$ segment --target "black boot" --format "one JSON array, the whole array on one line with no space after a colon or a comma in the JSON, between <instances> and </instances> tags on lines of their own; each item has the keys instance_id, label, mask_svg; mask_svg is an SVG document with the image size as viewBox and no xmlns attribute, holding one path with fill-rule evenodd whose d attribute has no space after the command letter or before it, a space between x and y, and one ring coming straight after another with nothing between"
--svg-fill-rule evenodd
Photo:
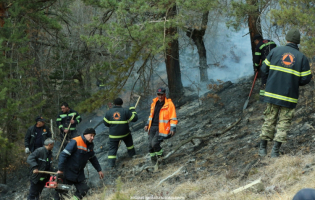
<instances>
[{"instance_id":1,"label":"black boot","mask_svg":"<svg viewBox=\"0 0 315 200\"><path fill-rule=\"evenodd\" d=\"M267 155L267 142L269 141L265 140L261 140L260 143L259 156L264 157Z\"/></svg>"},{"instance_id":2,"label":"black boot","mask_svg":"<svg viewBox=\"0 0 315 200\"><path fill-rule=\"evenodd\" d=\"M164 165L166 164L165 160L163 159L164 155L163 152L162 154L157 156L157 160L158 158L160 160L159 164Z\"/></svg>"},{"instance_id":3,"label":"black boot","mask_svg":"<svg viewBox=\"0 0 315 200\"><path fill-rule=\"evenodd\" d=\"M151 156L151 161L153 165L155 165L157 161L157 157L155 156Z\"/></svg>"},{"instance_id":4,"label":"black boot","mask_svg":"<svg viewBox=\"0 0 315 200\"><path fill-rule=\"evenodd\" d=\"M274 144L273 149L272 147L271 157L274 158L279 157L280 153L280 148L282 143L280 142L275 141Z\"/></svg>"},{"instance_id":5,"label":"black boot","mask_svg":"<svg viewBox=\"0 0 315 200\"><path fill-rule=\"evenodd\" d=\"M131 159L134 155L136 155L135 149L134 148L130 150L128 150L128 154Z\"/></svg>"}]
</instances>

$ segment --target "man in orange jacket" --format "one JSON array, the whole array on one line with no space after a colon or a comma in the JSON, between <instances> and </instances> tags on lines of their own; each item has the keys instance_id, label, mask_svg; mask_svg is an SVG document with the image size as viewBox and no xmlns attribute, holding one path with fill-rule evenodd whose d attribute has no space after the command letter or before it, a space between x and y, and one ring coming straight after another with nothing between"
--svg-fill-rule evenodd
<instances>
[{"instance_id":1,"label":"man in orange jacket","mask_svg":"<svg viewBox=\"0 0 315 200\"><path fill-rule=\"evenodd\" d=\"M149 131L149 152L151 157L151 161L155 164L158 158L163 156L163 150L160 145L163 140L171 137L175 134L176 130L176 126L178 122L176 115L175 107L171 99L167 99L165 93L166 89L161 87L157 89L157 98L153 99L153 103L151 104L151 108L150 115L147 122L146 126L144 128L145 131Z\"/></svg>"}]
</instances>

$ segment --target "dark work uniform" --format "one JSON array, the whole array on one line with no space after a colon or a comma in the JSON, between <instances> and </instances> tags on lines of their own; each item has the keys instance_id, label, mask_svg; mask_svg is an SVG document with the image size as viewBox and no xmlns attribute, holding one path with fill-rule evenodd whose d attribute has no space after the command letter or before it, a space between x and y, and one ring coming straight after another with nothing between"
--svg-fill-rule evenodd
<instances>
[{"instance_id":1,"label":"dark work uniform","mask_svg":"<svg viewBox=\"0 0 315 200\"><path fill-rule=\"evenodd\" d=\"M256 46L255 50L254 61L255 68L260 68L266 58L271 50L276 47L276 45L274 41L265 39L263 39L259 41L259 42ZM264 87L266 83L267 79L267 78L264 73L262 73L261 69L258 70L260 71L261 83L262 88L260 91L260 95L263 96L264 96Z\"/></svg>"},{"instance_id":2,"label":"dark work uniform","mask_svg":"<svg viewBox=\"0 0 315 200\"><path fill-rule=\"evenodd\" d=\"M290 129L292 119L294 116L295 108L297 104L299 96L299 87L307 84L311 81L312 75L308 59L304 54L300 52L298 46L292 43L288 43L287 45L276 48L270 52L262 66L262 72L268 77L264 99L267 104L267 107L264 113L265 117L265 121L262 127L262 132L260 136L262 140L273 140L282 143L287 141L287 134Z\"/></svg>"},{"instance_id":3,"label":"dark work uniform","mask_svg":"<svg viewBox=\"0 0 315 200\"><path fill-rule=\"evenodd\" d=\"M129 122L136 122L138 119L138 117L134 107L130 107L129 110L116 105L114 107L107 111L105 116L104 118L104 122L105 126L109 127L109 150L108 154L109 164L110 168L115 166L116 156L118 149L120 140L123 140L127 147L129 156L131 157L135 154L135 150L133 145L133 141L130 129L129 128Z\"/></svg>"},{"instance_id":4,"label":"dark work uniform","mask_svg":"<svg viewBox=\"0 0 315 200\"><path fill-rule=\"evenodd\" d=\"M76 126L82 121L81 117L78 112L72 109L70 109L68 113L64 113L61 111L57 117L56 122L57 125L60 130L60 136L63 141L64 135L64 130L68 128L73 115L75 115L73 119L75 123L70 125L70 130L67 134L67 139L66 137L65 145L67 144L69 140L73 138L78 136L77 133Z\"/></svg>"},{"instance_id":5,"label":"dark work uniform","mask_svg":"<svg viewBox=\"0 0 315 200\"><path fill-rule=\"evenodd\" d=\"M165 101L159 102L161 101L157 101L155 106L153 119L152 120L152 124L150 129L149 138L148 136L149 144L149 151L151 156L158 154L160 154L157 156L161 156L163 153L162 149L160 145L161 141L159 139L158 141L159 135L159 116L161 108L164 106Z\"/></svg>"},{"instance_id":6,"label":"dark work uniform","mask_svg":"<svg viewBox=\"0 0 315 200\"><path fill-rule=\"evenodd\" d=\"M31 186L29 192L28 200L34 200L34 199L38 200L39 196L43 189L46 183L49 179L49 175L47 174L43 174L37 173L39 174L34 174L32 170L37 169L40 171L52 171L51 167L52 159L52 152L47 150L45 147L40 147L30 154L27 159L27 163L30 164L31 169L30 174L30 178Z\"/></svg>"},{"instance_id":7,"label":"dark work uniform","mask_svg":"<svg viewBox=\"0 0 315 200\"><path fill-rule=\"evenodd\" d=\"M92 164L95 169L99 172L101 171L101 168L97 158L96 157L93 149L94 147L94 143L89 143L85 138L83 134L70 140L70 142L60 154L58 166L59 170L64 172L65 184L73 185L76 187L76 191L74 194L74 199L82 199L88 192L89 188L85 181L84 169L88 161ZM58 192L55 196L55 200L59 200L60 198Z\"/></svg>"},{"instance_id":8,"label":"dark work uniform","mask_svg":"<svg viewBox=\"0 0 315 200\"><path fill-rule=\"evenodd\" d=\"M44 143L44 142L46 139L51 137L51 133L49 129L44 125L43 127L36 127L36 125L32 125L34 126L29 127L25 136L25 142L24 140L25 146L25 147L30 149L31 152L33 152L38 148L43 147Z\"/></svg>"}]
</instances>

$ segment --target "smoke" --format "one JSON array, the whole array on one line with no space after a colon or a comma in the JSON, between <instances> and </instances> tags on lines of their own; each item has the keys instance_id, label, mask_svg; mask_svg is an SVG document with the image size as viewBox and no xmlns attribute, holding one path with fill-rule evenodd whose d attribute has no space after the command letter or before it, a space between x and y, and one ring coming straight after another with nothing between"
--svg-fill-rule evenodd
<instances>
[{"instance_id":1,"label":"smoke","mask_svg":"<svg viewBox=\"0 0 315 200\"><path fill-rule=\"evenodd\" d=\"M215 82L218 80L236 82L241 78L253 75L252 57L250 39L247 27L237 32L227 28L224 22L219 22L215 25L209 23L207 30L204 37L204 41L207 53L208 75L209 79L213 80L209 83ZM182 73L183 74L182 79L184 86L188 86L192 80L199 83L200 76L198 66L199 68L199 58L196 46L192 45L188 45L182 50L180 56L180 61ZM180 39L181 44L185 39Z\"/></svg>"}]
</instances>

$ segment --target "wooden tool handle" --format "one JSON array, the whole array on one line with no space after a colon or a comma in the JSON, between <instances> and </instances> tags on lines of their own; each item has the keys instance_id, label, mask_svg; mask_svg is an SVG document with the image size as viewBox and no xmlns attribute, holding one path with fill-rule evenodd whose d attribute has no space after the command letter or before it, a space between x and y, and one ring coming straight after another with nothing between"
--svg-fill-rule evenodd
<instances>
[{"instance_id":1,"label":"wooden tool handle","mask_svg":"<svg viewBox=\"0 0 315 200\"><path fill-rule=\"evenodd\" d=\"M56 159L58 159L61 149L63 146L65 139L66 138L68 133L66 133L63 140L59 150L57 154ZM69 129L70 129L71 123L70 121L68 128ZM71 119L72 121L75 115L76 114L74 114Z\"/></svg>"},{"instance_id":2,"label":"wooden tool handle","mask_svg":"<svg viewBox=\"0 0 315 200\"><path fill-rule=\"evenodd\" d=\"M43 171L38 171L38 173L49 174L57 174L57 172Z\"/></svg>"},{"instance_id":3,"label":"wooden tool handle","mask_svg":"<svg viewBox=\"0 0 315 200\"><path fill-rule=\"evenodd\" d=\"M135 107L136 108L138 104L141 97L142 96L139 96L137 101Z\"/></svg>"}]
</instances>

